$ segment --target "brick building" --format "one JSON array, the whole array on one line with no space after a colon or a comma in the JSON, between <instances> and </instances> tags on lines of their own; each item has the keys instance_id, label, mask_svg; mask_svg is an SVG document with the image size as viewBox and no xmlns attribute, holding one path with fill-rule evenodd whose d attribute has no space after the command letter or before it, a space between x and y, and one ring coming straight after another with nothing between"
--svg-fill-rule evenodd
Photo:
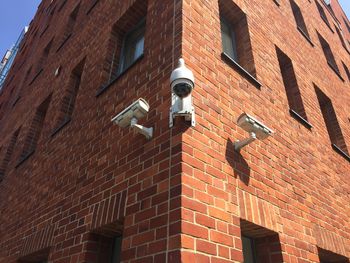
<instances>
[{"instance_id":1,"label":"brick building","mask_svg":"<svg viewBox=\"0 0 350 263\"><path fill-rule=\"evenodd\" d=\"M95 262L273 262L349 262L350 252L350 156L350 23L337 1L308 0L43 0L7 77L0 98L0 263L52 262L56 263ZM171 103L170 76L181 56L194 74L196 86L192 93L196 126L178 117L173 127L169 127L169 110ZM146 99L151 109L140 123L155 130L151 140L127 128L121 128L111 122L111 118L139 98ZM264 140L257 140L237 152L233 142L246 138L249 134L237 125L237 118L245 112L260 120L274 131L274 135Z\"/></svg>"}]
</instances>

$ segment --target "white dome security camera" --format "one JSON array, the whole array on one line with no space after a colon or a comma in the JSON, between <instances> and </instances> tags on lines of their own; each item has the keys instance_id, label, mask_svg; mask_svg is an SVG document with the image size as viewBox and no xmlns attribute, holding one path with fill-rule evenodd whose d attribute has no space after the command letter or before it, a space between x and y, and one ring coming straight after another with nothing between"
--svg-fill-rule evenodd
<instances>
[{"instance_id":1,"label":"white dome security camera","mask_svg":"<svg viewBox=\"0 0 350 263\"><path fill-rule=\"evenodd\" d=\"M187 97L192 91L194 87L194 76L191 70L190 70L185 66L185 62L183 58L179 59L179 63L178 68L177 68L172 72L170 80L172 90L178 97L183 98Z\"/></svg>"},{"instance_id":2,"label":"white dome security camera","mask_svg":"<svg viewBox=\"0 0 350 263\"><path fill-rule=\"evenodd\" d=\"M172 73L170 79L171 88L172 94L172 104L170 109L170 113L169 126L172 127L173 125L173 121L175 117L180 116L185 117L185 121L191 121L191 125L195 127L195 117L194 108L192 104L192 98L191 94L193 89L195 85L194 76L191 70L186 67L184 59L180 58L178 66Z\"/></svg>"}]
</instances>

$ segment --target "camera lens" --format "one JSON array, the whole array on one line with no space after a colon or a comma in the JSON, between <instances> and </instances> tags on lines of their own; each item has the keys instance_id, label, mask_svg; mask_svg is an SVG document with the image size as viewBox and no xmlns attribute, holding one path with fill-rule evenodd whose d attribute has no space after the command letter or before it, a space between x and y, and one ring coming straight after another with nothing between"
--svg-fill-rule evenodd
<instances>
[{"instance_id":1,"label":"camera lens","mask_svg":"<svg viewBox=\"0 0 350 263\"><path fill-rule=\"evenodd\" d=\"M183 98L187 96L191 93L192 88L190 84L186 83L178 83L180 84L176 84L173 89L174 92L178 97Z\"/></svg>"}]
</instances>

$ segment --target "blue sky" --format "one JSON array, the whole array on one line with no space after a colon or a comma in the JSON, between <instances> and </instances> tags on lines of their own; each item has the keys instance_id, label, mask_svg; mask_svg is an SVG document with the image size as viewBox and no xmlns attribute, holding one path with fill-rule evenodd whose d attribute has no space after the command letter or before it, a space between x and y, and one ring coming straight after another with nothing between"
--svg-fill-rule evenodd
<instances>
[{"instance_id":1,"label":"blue sky","mask_svg":"<svg viewBox=\"0 0 350 263\"><path fill-rule=\"evenodd\" d=\"M8 48L10 48L12 44L14 44L21 31L25 26L29 24L34 15L41 0L0 0L1 13L0 18L0 60ZM338 0L342 6L348 17L350 17L350 0Z\"/></svg>"},{"instance_id":2,"label":"blue sky","mask_svg":"<svg viewBox=\"0 0 350 263\"><path fill-rule=\"evenodd\" d=\"M11 47L16 41L20 33L25 26L29 24L34 15L41 0L0 0L0 61L7 49Z\"/></svg>"},{"instance_id":3,"label":"blue sky","mask_svg":"<svg viewBox=\"0 0 350 263\"><path fill-rule=\"evenodd\" d=\"M338 0L339 2L342 6L344 10L347 15L347 16L350 20L350 1L348 0Z\"/></svg>"}]
</instances>

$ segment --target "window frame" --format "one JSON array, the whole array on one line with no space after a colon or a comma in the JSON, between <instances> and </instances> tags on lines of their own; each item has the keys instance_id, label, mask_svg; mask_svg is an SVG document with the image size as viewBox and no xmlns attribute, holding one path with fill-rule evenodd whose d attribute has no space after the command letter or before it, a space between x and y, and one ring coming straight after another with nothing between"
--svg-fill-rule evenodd
<instances>
[{"instance_id":1,"label":"window frame","mask_svg":"<svg viewBox=\"0 0 350 263\"><path fill-rule=\"evenodd\" d=\"M121 258L122 246L123 237L122 235L118 235L118 236L113 237L113 243L111 257L111 263L117 263L121 262Z\"/></svg>"},{"instance_id":2,"label":"window frame","mask_svg":"<svg viewBox=\"0 0 350 263\"><path fill-rule=\"evenodd\" d=\"M117 76L121 75L122 74L126 71L141 58L144 56L146 37L145 39L146 31L146 17L143 17L137 24L137 25L127 32L125 34L123 38L122 48L121 49L119 61L119 65L117 71ZM144 47L143 48L142 54L141 54L130 63L129 65L125 66L126 59L127 43L128 37L129 37L134 33L143 28ZM135 40L143 39L141 38L143 37L134 39ZM137 41L136 41L132 43L137 43Z\"/></svg>"},{"instance_id":3,"label":"window frame","mask_svg":"<svg viewBox=\"0 0 350 263\"><path fill-rule=\"evenodd\" d=\"M220 17L220 27L222 51L223 52L233 60L239 63L237 49L237 43L236 39L235 32L232 25L229 22L222 14ZM223 35L222 24L224 24L229 30L230 34L230 38L233 49L232 52L234 55L234 57L230 56L230 54L226 51L224 46Z\"/></svg>"},{"instance_id":4,"label":"window frame","mask_svg":"<svg viewBox=\"0 0 350 263\"><path fill-rule=\"evenodd\" d=\"M243 239L246 239L250 241L250 247L252 254L251 252L252 260L254 260L250 263L256 263L257 261L257 257L256 253L257 254L255 242L255 239L251 237L245 236L247 235L242 235L241 240L242 238L242 247L243 259L244 257L244 249L245 247L243 245ZM245 262L246 262L245 258L244 261Z\"/></svg>"}]
</instances>

